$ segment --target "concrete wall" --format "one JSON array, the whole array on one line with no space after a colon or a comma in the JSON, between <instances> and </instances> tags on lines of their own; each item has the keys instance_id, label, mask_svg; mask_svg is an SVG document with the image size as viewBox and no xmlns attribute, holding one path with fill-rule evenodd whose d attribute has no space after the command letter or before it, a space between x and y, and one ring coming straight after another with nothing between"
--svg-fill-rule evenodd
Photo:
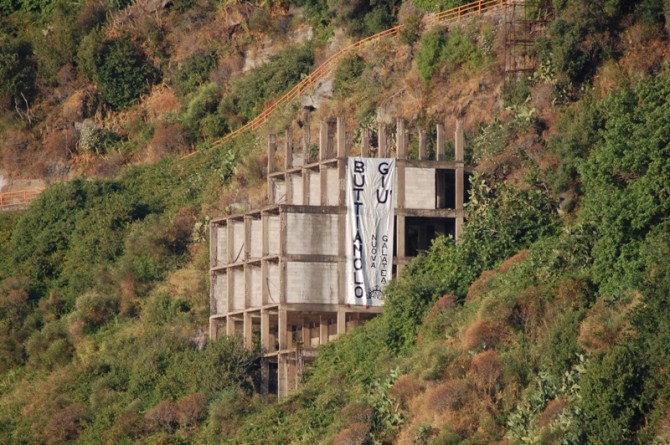
<instances>
[{"instance_id":1,"label":"concrete wall","mask_svg":"<svg viewBox=\"0 0 670 445\"><path fill-rule=\"evenodd\" d=\"M261 269L260 265L256 265L252 266L248 266L249 285L250 303L251 307L258 307L262 306L262 276Z\"/></svg>"},{"instance_id":2,"label":"concrete wall","mask_svg":"<svg viewBox=\"0 0 670 445\"><path fill-rule=\"evenodd\" d=\"M405 207L417 209L435 209L435 192L436 188L435 181L435 169L429 168L419 168L407 167L405 171Z\"/></svg>"},{"instance_id":3,"label":"concrete wall","mask_svg":"<svg viewBox=\"0 0 670 445\"><path fill-rule=\"evenodd\" d=\"M245 235L244 220L236 220L234 221L229 221L229 223L232 227L232 239L230 239L228 244L232 254L231 258L232 262L236 263L244 261L244 254L243 250L244 246Z\"/></svg>"},{"instance_id":4,"label":"concrete wall","mask_svg":"<svg viewBox=\"0 0 670 445\"><path fill-rule=\"evenodd\" d=\"M216 305L216 314L227 313L227 276L225 272L218 272L213 276L212 290L214 298Z\"/></svg>"},{"instance_id":5,"label":"concrete wall","mask_svg":"<svg viewBox=\"0 0 670 445\"><path fill-rule=\"evenodd\" d=\"M263 242L262 223L262 219L251 219L250 229L251 233L250 242L251 242L250 249L250 258L258 259L262 257L262 246Z\"/></svg>"},{"instance_id":6,"label":"concrete wall","mask_svg":"<svg viewBox=\"0 0 670 445\"><path fill-rule=\"evenodd\" d=\"M280 226L279 215L269 215L268 218L268 223L267 228L268 232L268 254L272 256L273 255L279 255L280 239L279 241Z\"/></svg>"},{"instance_id":7,"label":"concrete wall","mask_svg":"<svg viewBox=\"0 0 670 445\"><path fill-rule=\"evenodd\" d=\"M273 182L273 191L272 195L273 199L272 202L277 203L286 203L286 185L283 180L275 179Z\"/></svg>"},{"instance_id":8,"label":"concrete wall","mask_svg":"<svg viewBox=\"0 0 670 445\"><path fill-rule=\"evenodd\" d=\"M245 309L245 283L244 270L240 267L228 269L229 279L233 279L233 295L231 296L232 304L232 310L235 311Z\"/></svg>"},{"instance_id":9,"label":"concrete wall","mask_svg":"<svg viewBox=\"0 0 670 445\"><path fill-rule=\"evenodd\" d=\"M221 266L227 264L227 227L224 225L217 225L215 230L216 232L216 257L215 266Z\"/></svg>"},{"instance_id":10,"label":"concrete wall","mask_svg":"<svg viewBox=\"0 0 670 445\"><path fill-rule=\"evenodd\" d=\"M334 167L330 167L326 169L327 179L327 205L334 206L339 205L339 190L340 184L338 172L338 169Z\"/></svg>"},{"instance_id":11,"label":"concrete wall","mask_svg":"<svg viewBox=\"0 0 670 445\"><path fill-rule=\"evenodd\" d=\"M267 286L268 298L267 303L271 304L275 303L279 303L280 295L280 276L279 265L276 263L269 263L267 266L268 270L268 274L267 283L263 283L263 285Z\"/></svg>"},{"instance_id":12,"label":"concrete wall","mask_svg":"<svg viewBox=\"0 0 670 445\"><path fill-rule=\"evenodd\" d=\"M308 170L309 178L309 205L321 205L320 198L320 189L321 191L320 182L320 172L317 170Z\"/></svg>"},{"instance_id":13,"label":"concrete wall","mask_svg":"<svg viewBox=\"0 0 670 445\"><path fill-rule=\"evenodd\" d=\"M313 303L338 304L338 265L335 263L318 263L288 262L287 267L287 303Z\"/></svg>"},{"instance_id":14,"label":"concrete wall","mask_svg":"<svg viewBox=\"0 0 670 445\"><path fill-rule=\"evenodd\" d=\"M316 255L337 255L338 251L339 234L338 227L338 215L328 214L309 214L287 213L287 254L293 254Z\"/></svg>"},{"instance_id":15,"label":"concrete wall","mask_svg":"<svg viewBox=\"0 0 670 445\"><path fill-rule=\"evenodd\" d=\"M296 205L303 205L304 200L303 185L303 179L300 173L292 174L291 173L290 178L292 190L292 200L291 204Z\"/></svg>"}]
</instances>

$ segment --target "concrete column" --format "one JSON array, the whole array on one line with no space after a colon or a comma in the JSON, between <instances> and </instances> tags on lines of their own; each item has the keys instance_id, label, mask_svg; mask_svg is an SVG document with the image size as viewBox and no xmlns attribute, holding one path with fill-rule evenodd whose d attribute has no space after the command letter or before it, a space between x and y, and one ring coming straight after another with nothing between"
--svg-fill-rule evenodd
<instances>
[{"instance_id":1,"label":"concrete column","mask_svg":"<svg viewBox=\"0 0 670 445\"><path fill-rule=\"evenodd\" d=\"M310 160L311 162L310 155L310 114L306 111L303 115L303 122L304 122L303 126L302 145L304 161L304 164L309 164Z\"/></svg>"},{"instance_id":2,"label":"concrete column","mask_svg":"<svg viewBox=\"0 0 670 445\"><path fill-rule=\"evenodd\" d=\"M274 197L273 187L271 175L275 170L276 137L275 133L268 136L268 147L267 182L267 195L268 201L271 205L275 202Z\"/></svg>"},{"instance_id":3,"label":"concrete column","mask_svg":"<svg viewBox=\"0 0 670 445\"><path fill-rule=\"evenodd\" d=\"M243 323L244 343L246 348L251 349L253 346L253 323L252 318L250 313L246 312L243 315Z\"/></svg>"},{"instance_id":4,"label":"concrete column","mask_svg":"<svg viewBox=\"0 0 670 445\"><path fill-rule=\"evenodd\" d=\"M382 123L378 123L378 154L380 158L385 158L389 157L388 141L387 140L386 125Z\"/></svg>"},{"instance_id":5,"label":"concrete column","mask_svg":"<svg viewBox=\"0 0 670 445\"><path fill-rule=\"evenodd\" d=\"M369 130L366 128L361 128L361 156L364 157L369 157L370 155L370 145Z\"/></svg>"},{"instance_id":6,"label":"concrete column","mask_svg":"<svg viewBox=\"0 0 670 445\"><path fill-rule=\"evenodd\" d=\"M444 129L444 124L437 124L436 129L437 134L436 141L436 160L441 161L446 160L445 148Z\"/></svg>"},{"instance_id":7,"label":"concrete column","mask_svg":"<svg viewBox=\"0 0 670 445\"><path fill-rule=\"evenodd\" d=\"M348 155L348 149L346 141L346 130L345 126L344 121L341 117L337 117L337 137L336 141L337 147L337 158L346 158Z\"/></svg>"},{"instance_id":8,"label":"concrete column","mask_svg":"<svg viewBox=\"0 0 670 445\"><path fill-rule=\"evenodd\" d=\"M268 353L272 351L273 347L271 343L270 334L270 315L267 309L261 309L261 348L263 353Z\"/></svg>"},{"instance_id":9,"label":"concrete column","mask_svg":"<svg viewBox=\"0 0 670 445\"><path fill-rule=\"evenodd\" d=\"M293 166L293 155L292 136L292 132L290 128L285 129L284 159L284 170L286 171L290 170Z\"/></svg>"},{"instance_id":10,"label":"concrete column","mask_svg":"<svg viewBox=\"0 0 670 445\"><path fill-rule=\"evenodd\" d=\"M309 169L304 168L302 169L303 187L303 202L304 206L309 204L310 194L310 178Z\"/></svg>"},{"instance_id":11,"label":"concrete column","mask_svg":"<svg viewBox=\"0 0 670 445\"><path fill-rule=\"evenodd\" d=\"M279 308L278 317L278 339L280 353L284 351L288 348L288 339L287 312L285 306L281 305Z\"/></svg>"},{"instance_id":12,"label":"concrete column","mask_svg":"<svg viewBox=\"0 0 670 445\"><path fill-rule=\"evenodd\" d=\"M288 366L287 357L283 354L278 355L278 398L282 399L288 396Z\"/></svg>"},{"instance_id":13,"label":"concrete column","mask_svg":"<svg viewBox=\"0 0 670 445\"><path fill-rule=\"evenodd\" d=\"M324 345L329 342L328 341L329 335L329 330L328 319L323 316L321 316L319 322L319 343L320 345Z\"/></svg>"},{"instance_id":14,"label":"concrete column","mask_svg":"<svg viewBox=\"0 0 670 445\"><path fill-rule=\"evenodd\" d=\"M328 141L328 123L325 121L321 121L320 125L319 134L319 160L324 161L329 158Z\"/></svg>"},{"instance_id":15,"label":"concrete column","mask_svg":"<svg viewBox=\"0 0 670 445\"><path fill-rule=\"evenodd\" d=\"M218 330L217 321L213 319L210 318L209 325L209 337L210 341L215 341L218 337Z\"/></svg>"},{"instance_id":16,"label":"concrete column","mask_svg":"<svg viewBox=\"0 0 670 445\"><path fill-rule=\"evenodd\" d=\"M406 127L404 119L397 119L397 136L396 134L397 142L397 158L403 160L407 159L407 140Z\"/></svg>"},{"instance_id":17,"label":"concrete column","mask_svg":"<svg viewBox=\"0 0 670 445\"><path fill-rule=\"evenodd\" d=\"M263 357L261 360L261 386L260 391L262 396L267 396L269 392L269 382L270 378L269 365L269 360Z\"/></svg>"},{"instance_id":18,"label":"concrete column","mask_svg":"<svg viewBox=\"0 0 670 445\"><path fill-rule=\"evenodd\" d=\"M428 160L427 151L427 135L426 131L422 129L422 130L419 131L419 160Z\"/></svg>"},{"instance_id":19,"label":"concrete column","mask_svg":"<svg viewBox=\"0 0 670 445\"><path fill-rule=\"evenodd\" d=\"M227 318L226 316L226 335L231 336L235 335L235 321L232 316L228 316Z\"/></svg>"},{"instance_id":20,"label":"concrete column","mask_svg":"<svg viewBox=\"0 0 670 445\"><path fill-rule=\"evenodd\" d=\"M346 313L344 309L340 308L337 313L337 335L339 336L345 333L346 333Z\"/></svg>"},{"instance_id":21,"label":"concrete column","mask_svg":"<svg viewBox=\"0 0 670 445\"><path fill-rule=\"evenodd\" d=\"M463 122L459 119L456 124L455 139L455 159L456 163L455 180L455 202L456 218L455 227L456 241L458 241L463 230L464 214L464 180L464 155L465 145L463 127Z\"/></svg>"}]
</instances>

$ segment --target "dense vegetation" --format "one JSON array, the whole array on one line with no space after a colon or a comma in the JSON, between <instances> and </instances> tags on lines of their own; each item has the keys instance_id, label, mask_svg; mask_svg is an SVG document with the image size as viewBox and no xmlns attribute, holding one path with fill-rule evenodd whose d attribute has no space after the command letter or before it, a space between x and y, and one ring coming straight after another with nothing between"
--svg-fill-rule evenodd
<instances>
[{"instance_id":1,"label":"dense vegetation","mask_svg":"<svg viewBox=\"0 0 670 445\"><path fill-rule=\"evenodd\" d=\"M146 151L152 164L126 167L108 179L77 179L52 186L24 212L0 214L0 443L415 443L419 444L492 443L664 443L670 440L670 315L667 297L670 291L670 71L667 58L670 6L662 0L555 0L546 36L535 43L540 66L530 78L503 84L499 74L500 32L489 24L421 31L416 13L452 6L452 2L359 2L329 1L264 2L231 29L226 45L198 47L174 60L180 49L158 20L107 23L107 14L134 10L127 2L25 1L0 1L0 71L2 94L3 162L21 163L40 130L45 134L44 152L62 143L50 107L63 96L96 85L93 101L66 119L83 126L84 115L130 116L145 104L153 82L165 82L178 106L156 118L129 119L122 126L84 124L71 159L85 155L88 162L131 163ZM416 96L422 100L414 120L425 127L448 116L444 97L470 100L494 92L493 106L467 126L468 157L476 166L461 243L439 237L387 289L384 315L323 348L300 391L283 401L263 400L256 394L258 351L247 351L235 337L207 343L208 287L207 219L228 210L263 181L261 144L252 136L210 149L212 141L249 119L311 69L323 43L337 26L356 36L381 30L403 15L416 32L345 59L334 74L334 110L352 111L366 125L388 100L410 113ZM291 4L299 6L318 34L314 43L290 45L244 76L235 70L235 55L262 29L271 35L292 24L273 19ZM229 5L181 0L156 15L175 27L203 24ZM172 157L189 144L199 145L201 154L181 161ZM400 83L407 94L398 98L391 87ZM271 124L283 128L286 115Z\"/></svg>"}]
</instances>

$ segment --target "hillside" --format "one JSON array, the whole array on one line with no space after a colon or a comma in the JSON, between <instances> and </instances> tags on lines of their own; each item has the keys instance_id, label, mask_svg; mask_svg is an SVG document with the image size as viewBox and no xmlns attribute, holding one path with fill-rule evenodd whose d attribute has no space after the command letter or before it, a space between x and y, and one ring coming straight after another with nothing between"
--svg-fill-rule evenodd
<instances>
[{"instance_id":1,"label":"hillside","mask_svg":"<svg viewBox=\"0 0 670 445\"><path fill-rule=\"evenodd\" d=\"M171 2L9 1L0 2L1 168L11 178L41 178L53 183L25 212L0 213L0 443L278 443L315 444L666 443L670 442L669 314L670 272L670 73L668 45L670 6L661 0L556 0L533 12L547 19L532 46L538 66L530 76L506 77L503 13L422 30L421 15L454 6L452 1L377 2L313 1L264 2L177 0ZM314 120L343 115L351 129L403 117L420 129L464 119L469 162L476 166L462 242L440 237L385 290L385 314L326 346L297 393L284 400L263 400L257 393L257 354L232 337L208 343L208 220L217 216L263 204L266 135L304 124L301 103L288 103L261 128L222 144L218 139L253 118L343 45L396 24L403 23L405 31L345 56L318 90L305 99Z\"/></svg>"}]
</instances>

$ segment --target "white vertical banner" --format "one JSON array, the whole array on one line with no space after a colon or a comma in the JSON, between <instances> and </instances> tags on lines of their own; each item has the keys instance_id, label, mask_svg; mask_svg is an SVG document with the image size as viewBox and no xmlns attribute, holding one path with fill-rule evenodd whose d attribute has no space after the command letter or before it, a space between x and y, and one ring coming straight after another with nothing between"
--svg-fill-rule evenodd
<instances>
[{"instance_id":1,"label":"white vertical banner","mask_svg":"<svg viewBox=\"0 0 670 445\"><path fill-rule=\"evenodd\" d=\"M346 303L354 305L380 306L384 304L382 292L383 287L390 281L393 262L395 182L395 159L387 158L372 158L350 157L348 161L346 194L347 198L346 269L347 284Z\"/></svg>"}]
</instances>

